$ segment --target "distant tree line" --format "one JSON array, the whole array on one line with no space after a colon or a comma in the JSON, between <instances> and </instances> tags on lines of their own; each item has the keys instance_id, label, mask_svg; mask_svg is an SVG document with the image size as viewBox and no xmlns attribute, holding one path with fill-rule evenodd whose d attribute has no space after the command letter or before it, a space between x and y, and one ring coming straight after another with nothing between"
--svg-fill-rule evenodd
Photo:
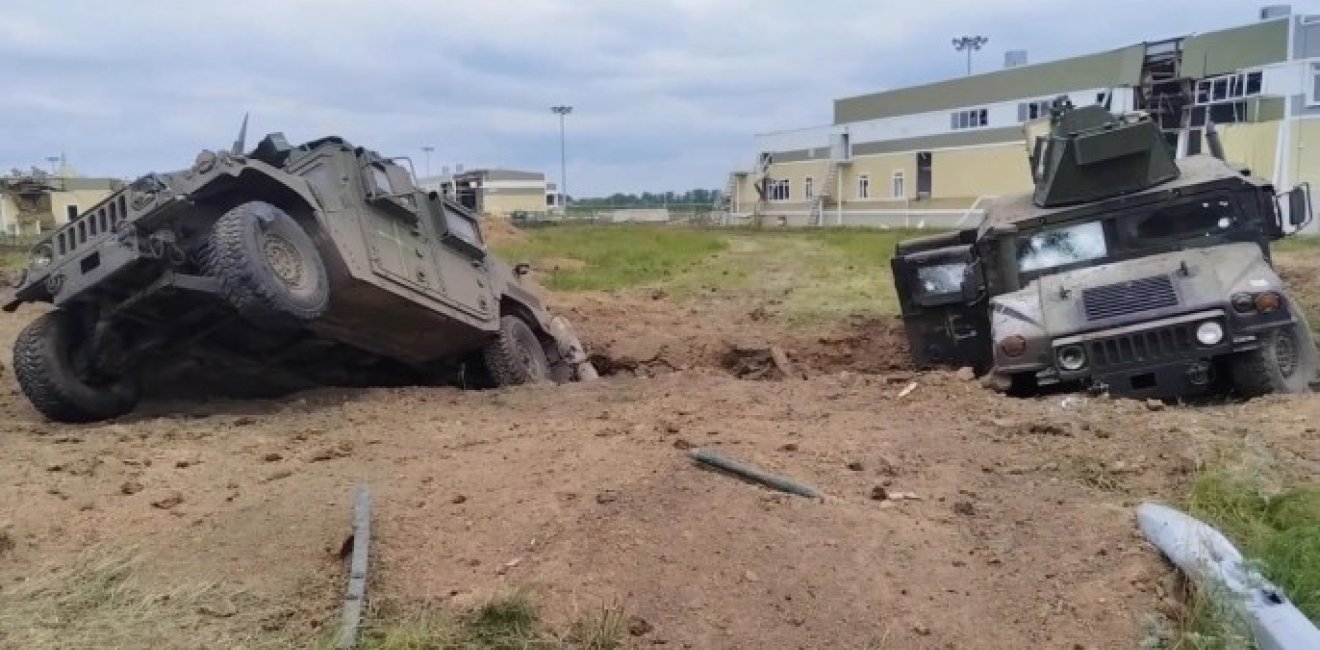
<instances>
[{"instance_id":1,"label":"distant tree line","mask_svg":"<svg viewBox=\"0 0 1320 650\"><path fill-rule=\"evenodd\" d=\"M641 208L658 207L677 204L711 204L722 193L718 190L698 189L693 189L681 193L672 191L655 193L645 192L638 194L615 193L604 197L571 198L574 205L578 207L637 207Z\"/></svg>"}]
</instances>

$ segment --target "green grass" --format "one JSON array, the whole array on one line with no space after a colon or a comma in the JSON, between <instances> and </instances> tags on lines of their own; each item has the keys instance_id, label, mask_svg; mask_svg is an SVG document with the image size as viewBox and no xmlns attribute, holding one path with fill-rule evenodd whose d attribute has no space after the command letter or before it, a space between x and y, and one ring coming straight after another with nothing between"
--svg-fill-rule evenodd
<instances>
[{"instance_id":1,"label":"green grass","mask_svg":"<svg viewBox=\"0 0 1320 650\"><path fill-rule=\"evenodd\" d=\"M567 258L585 263L585 268L578 270L562 270L547 274L543 280L549 288L560 290L608 290L642 285L671 278L700 261L708 259L726 249L729 242L718 234L709 231L685 228L628 225L606 226L571 226L530 230L530 242L501 247L498 251L506 259L535 261L544 259Z\"/></svg>"},{"instance_id":2,"label":"green grass","mask_svg":"<svg viewBox=\"0 0 1320 650\"><path fill-rule=\"evenodd\" d=\"M1320 236L1312 235L1298 235L1285 238L1270 245L1272 250L1280 252L1290 252L1313 251L1320 249Z\"/></svg>"},{"instance_id":3,"label":"green grass","mask_svg":"<svg viewBox=\"0 0 1320 650\"><path fill-rule=\"evenodd\" d=\"M1214 526L1230 538L1244 555L1259 566L1263 574L1282 589L1299 609L1314 621L1320 621L1320 484L1303 486L1271 494L1258 485L1232 477L1225 472L1212 472L1199 477L1186 504L1190 513ZM1216 650L1245 647L1242 642L1250 637L1240 621L1233 620L1231 613L1218 610L1211 598L1198 594L1193 596L1178 648L1189 650Z\"/></svg>"},{"instance_id":4,"label":"green grass","mask_svg":"<svg viewBox=\"0 0 1320 650\"><path fill-rule=\"evenodd\" d=\"M409 610L391 603L373 606L358 645L362 650L615 650L624 647L625 623L622 615L617 609L607 608L578 620L564 630L554 630L542 620L540 609L529 592L520 591L495 598L471 612L456 613L443 608L429 607ZM334 640L326 637L314 644L314 648L334 648Z\"/></svg>"},{"instance_id":5,"label":"green grass","mask_svg":"<svg viewBox=\"0 0 1320 650\"><path fill-rule=\"evenodd\" d=\"M892 315L898 312L889 261L897 241L930 231L855 229L791 230L731 229L703 229L625 225L600 226L580 225L529 231L529 242L500 249L508 259L537 261L571 259L584 263L583 268L544 272L543 279L549 288L561 290L648 288L663 289L680 300L712 295L750 297L768 306L790 324L807 326L853 314Z\"/></svg>"}]
</instances>

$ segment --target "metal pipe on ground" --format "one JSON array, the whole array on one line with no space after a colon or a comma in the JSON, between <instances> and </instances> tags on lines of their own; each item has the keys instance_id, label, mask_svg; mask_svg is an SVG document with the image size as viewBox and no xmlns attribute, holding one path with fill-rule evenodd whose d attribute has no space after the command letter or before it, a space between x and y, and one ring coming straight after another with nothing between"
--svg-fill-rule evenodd
<instances>
[{"instance_id":1,"label":"metal pipe on ground","mask_svg":"<svg viewBox=\"0 0 1320 650\"><path fill-rule=\"evenodd\" d=\"M787 493L810 498L823 498L824 494L815 488L797 482L793 480L766 472L758 468L736 461L716 452L703 449L692 449L689 454L693 459L699 462L736 475L771 488Z\"/></svg>"},{"instance_id":2,"label":"metal pipe on ground","mask_svg":"<svg viewBox=\"0 0 1320 650\"><path fill-rule=\"evenodd\" d=\"M359 484L355 491L353 521L353 534L351 540L351 556L349 566L349 578L346 592L338 646L339 650L351 650L356 646L365 597L370 541L370 520L371 516L370 493L368 486Z\"/></svg>"}]
</instances>

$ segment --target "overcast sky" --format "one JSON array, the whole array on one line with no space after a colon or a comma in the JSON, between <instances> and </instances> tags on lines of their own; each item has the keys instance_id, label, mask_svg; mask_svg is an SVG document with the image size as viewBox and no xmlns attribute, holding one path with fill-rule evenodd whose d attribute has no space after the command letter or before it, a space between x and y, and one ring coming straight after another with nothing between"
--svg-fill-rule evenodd
<instances>
[{"instance_id":1,"label":"overcast sky","mask_svg":"<svg viewBox=\"0 0 1320 650\"><path fill-rule=\"evenodd\" d=\"M962 74L966 61L949 43L953 35L984 34L991 40L975 59L977 71L1000 67L1005 49L1027 49L1034 62L1254 21L1260 3L1237 0L976 0L664 0L1 0L0 5L0 171L37 164L62 151L81 173L126 177L187 166L199 149L232 143L244 111L252 112L251 136L281 130L294 142L334 133L389 155L411 155L424 174L423 146L432 146L431 171L453 164L535 169L559 176L558 124L548 107L561 102L575 106L568 120L568 190L574 195L723 186L729 168L748 166L754 155L753 133L830 123L833 98L944 79ZM1293 3L1295 11L1320 12L1320 0Z\"/></svg>"}]
</instances>

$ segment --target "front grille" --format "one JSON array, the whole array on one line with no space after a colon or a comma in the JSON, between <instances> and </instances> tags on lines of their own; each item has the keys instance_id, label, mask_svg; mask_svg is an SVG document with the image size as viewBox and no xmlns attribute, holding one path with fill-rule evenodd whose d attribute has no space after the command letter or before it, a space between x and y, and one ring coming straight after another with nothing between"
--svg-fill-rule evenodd
<instances>
[{"instance_id":1,"label":"front grille","mask_svg":"<svg viewBox=\"0 0 1320 650\"><path fill-rule=\"evenodd\" d=\"M119 223L127 218L127 209L125 193L121 192L75 219L54 234L52 238L52 246L55 260L77 253L91 242L95 242L100 236L113 231Z\"/></svg>"},{"instance_id":2,"label":"front grille","mask_svg":"<svg viewBox=\"0 0 1320 650\"><path fill-rule=\"evenodd\" d=\"M1195 329L1202 321L1198 321L1086 342L1086 346L1091 365L1097 370L1140 363L1150 363L1168 359L1175 359L1197 349L1198 345L1195 336Z\"/></svg>"},{"instance_id":3,"label":"front grille","mask_svg":"<svg viewBox=\"0 0 1320 650\"><path fill-rule=\"evenodd\" d=\"M1092 321L1176 306L1178 301L1172 282L1168 276L1162 275L1086 289L1082 291L1083 305L1087 319Z\"/></svg>"}]
</instances>

